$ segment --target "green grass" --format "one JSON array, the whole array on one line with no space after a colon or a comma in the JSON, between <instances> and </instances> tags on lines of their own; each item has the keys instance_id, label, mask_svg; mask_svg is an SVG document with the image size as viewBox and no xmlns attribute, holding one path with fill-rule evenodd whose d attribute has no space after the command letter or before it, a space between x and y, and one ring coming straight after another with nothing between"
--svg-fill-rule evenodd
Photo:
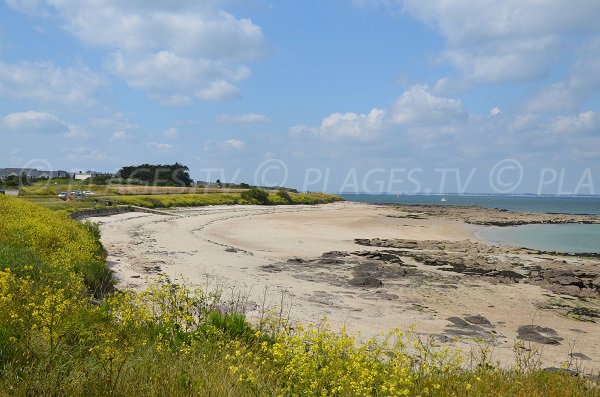
<instances>
[{"instance_id":1,"label":"green grass","mask_svg":"<svg viewBox=\"0 0 600 397\"><path fill-rule=\"evenodd\" d=\"M151 208L189 207L213 205L227 205L256 204L256 202L242 199L241 193L207 193L205 194L178 194L156 195L128 195L124 196L110 195L100 195L77 200L63 201L57 197L39 196L23 196L24 200L55 210L60 210L68 212L92 208L105 208L108 200L114 205L130 205ZM291 205L298 204L313 205L330 203L342 200L338 196L321 193L289 193L291 201L286 200L273 191L269 196L269 203L273 205Z\"/></svg>"},{"instance_id":2,"label":"green grass","mask_svg":"<svg viewBox=\"0 0 600 397\"><path fill-rule=\"evenodd\" d=\"M243 199L239 193L209 193L207 194L189 194L167 195L135 196L122 196L113 198L117 204L133 205L151 208L187 207L213 205L257 204L255 202ZM310 205L330 203L342 200L338 196L321 193L291 193L291 202L286 201L275 193L270 193L269 198L270 204L277 205L303 204Z\"/></svg>"},{"instance_id":3,"label":"green grass","mask_svg":"<svg viewBox=\"0 0 600 397\"><path fill-rule=\"evenodd\" d=\"M600 396L599 388L582 378L542 371L531 365L521 370L496 368L487 359L471 364L457 351L417 336L392 332L388 338L357 343L351 335L322 326L316 327L297 325L291 328L276 315L266 313L262 322L251 326L241 312L226 312L219 291L192 291L184 286L172 285L165 280L145 291L98 294L98 289L109 293L105 280L104 250L99 242L99 229L92 224L79 224L65 215L20 199L0 196L0 395L23 396L383 396L411 395L432 396Z\"/></svg>"}]
</instances>

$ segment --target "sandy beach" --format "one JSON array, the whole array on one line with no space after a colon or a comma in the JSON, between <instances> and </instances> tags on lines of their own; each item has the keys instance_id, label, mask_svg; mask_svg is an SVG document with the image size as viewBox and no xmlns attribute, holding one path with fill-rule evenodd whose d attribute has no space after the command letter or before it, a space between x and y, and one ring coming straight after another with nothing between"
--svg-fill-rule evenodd
<instances>
[{"instance_id":1,"label":"sandy beach","mask_svg":"<svg viewBox=\"0 0 600 397\"><path fill-rule=\"evenodd\" d=\"M161 274L176 282L184 281L198 287L217 286L247 295L250 300L248 317L256 316L266 294L268 307L279 305L283 293L293 319L302 322L317 322L326 317L333 327L344 325L350 331L368 338L396 327L406 329L412 326L416 332L433 336L442 343L461 337L460 346L468 350L473 337L487 339L494 347L492 359L508 365L514 360L513 346L517 340L530 341L543 350L543 366L559 366L565 362L577 360L588 370L600 368L599 296L600 260L592 257L565 256L513 248L493 247L478 239L475 232L486 226L468 223L464 215L344 202L317 206L220 206L173 210L167 215L129 213L90 219L100 224L109 263L117 278L119 288L143 288L149 278ZM574 273L564 274L564 268L579 269Z\"/></svg>"}]
</instances>

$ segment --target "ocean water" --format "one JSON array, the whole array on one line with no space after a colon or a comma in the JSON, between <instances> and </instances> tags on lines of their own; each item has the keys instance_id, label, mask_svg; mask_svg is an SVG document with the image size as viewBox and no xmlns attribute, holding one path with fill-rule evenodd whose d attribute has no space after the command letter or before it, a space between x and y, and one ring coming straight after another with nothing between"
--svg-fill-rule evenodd
<instances>
[{"instance_id":1,"label":"ocean water","mask_svg":"<svg viewBox=\"0 0 600 397\"><path fill-rule=\"evenodd\" d=\"M549 196L518 196L496 195L401 195L375 194L340 194L346 201L353 201L371 203L429 204L438 205L473 205L488 208L495 208L521 212L563 213L570 214L600 215L600 196L593 197ZM446 202L440 201L444 197Z\"/></svg>"},{"instance_id":2,"label":"ocean water","mask_svg":"<svg viewBox=\"0 0 600 397\"><path fill-rule=\"evenodd\" d=\"M574 253L600 253L600 225L592 224L532 224L507 227L488 227L483 229L477 233L478 237L497 244L551 251Z\"/></svg>"},{"instance_id":3,"label":"ocean water","mask_svg":"<svg viewBox=\"0 0 600 397\"><path fill-rule=\"evenodd\" d=\"M435 205L471 205L489 208L495 208L521 212L555 213L572 214L600 215L600 197L578 197L475 195L399 195L343 194L345 200L372 203L430 204ZM505 245L552 251L574 253L600 253L600 224L566 224L562 225L550 224L536 224L510 227L487 227L478 232L479 237L490 242ZM443 196L447 200L441 202Z\"/></svg>"}]
</instances>

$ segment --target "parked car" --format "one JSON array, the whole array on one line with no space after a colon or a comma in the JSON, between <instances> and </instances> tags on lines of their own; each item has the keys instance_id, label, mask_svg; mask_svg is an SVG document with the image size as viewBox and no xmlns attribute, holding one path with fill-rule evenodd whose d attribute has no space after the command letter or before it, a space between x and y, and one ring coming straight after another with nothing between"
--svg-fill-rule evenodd
<instances>
[{"instance_id":1,"label":"parked car","mask_svg":"<svg viewBox=\"0 0 600 397\"><path fill-rule=\"evenodd\" d=\"M68 192L60 192L58 195L58 197L64 200L71 194Z\"/></svg>"},{"instance_id":2,"label":"parked car","mask_svg":"<svg viewBox=\"0 0 600 397\"><path fill-rule=\"evenodd\" d=\"M83 191L83 196L91 196L95 195L95 193L91 191Z\"/></svg>"}]
</instances>

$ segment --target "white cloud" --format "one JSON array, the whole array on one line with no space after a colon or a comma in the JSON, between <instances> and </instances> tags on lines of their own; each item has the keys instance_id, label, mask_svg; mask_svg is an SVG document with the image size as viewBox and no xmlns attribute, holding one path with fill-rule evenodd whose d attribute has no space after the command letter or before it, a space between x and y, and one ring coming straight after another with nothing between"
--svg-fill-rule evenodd
<instances>
[{"instance_id":1,"label":"white cloud","mask_svg":"<svg viewBox=\"0 0 600 397\"><path fill-rule=\"evenodd\" d=\"M82 161L86 162L93 161L104 161L107 157L106 153L95 149L90 149L86 147L77 147L67 154L66 158L71 161ZM79 167L85 169L88 167Z\"/></svg>"},{"instance_id":2,"label":"white cloud","mask_svg":"<svg viewBox=\"0 0 600 397\"><path fill-rule=\"evenodd\" d=\"M244 147L244 143L241 141L237 139L230 139L223 142L219 145L221 148L230 149L240 150Z\"/></svg>"},{"instance_id":3,"label":"white cloud","mask_svg":"<svg viewBox=\"0 0 600 397\"><path fill-rule=\"evenodd\" d=\"M116 130L118 131L114 131L110 139L111 142L121 141L127 138L127 134L125 131L121 130Z\"/></svg>"},{"instance_id":4,"label":"white cloud","mask_svg":"<svg viewBox=\"0 0 600 397\"><path fill-rule=\"evenodd\" d=\"M567 76L564 80L547 87L536 96L529 101L527 108L530 111L542 112L551 111L575 110L582 103L592 95L600 91L600 76L597 71L600 70L600 36L597 36L579 47L575 54L576 60L572 66Z\"/></svg>"},{"instance_id":5,"label":"white cloud","mask_svg":"<svg viewBox=\"0 0 600 397\"><path fill-rule=\"evenodd\" d=\"M87 45L104 48L111 52L106 62L108 68L132 87L146 91L152 97L169 104L188 104L192 97L208 100L223 100L238 96L239 92L236 83L249 77L250 71L245 64L257 60L264 54L266 45L261 28L248 19L238 18L220 8L222 2L218 0L194 2L181 0L148 2L137 0L131 1L109 0L100 2L93 0L47 0L43 2L10 0L9 6L16 10L30 14L43 11L52 12L64 21L65 29Z\"/></svg>"},{"instance_id":6,"label":"white cloud","mask_svg":"<svg viewBox=\"0 0 600 397\"><path fill-rule=\"evenodd\" d=\"M398 127L405 132L414 133L422 138L428 134L433 140L437 135L455 132L455 125L464 124L468 121L468 116L463 108L460 100L437 96L430 93L427 86L416 85L404 92L389 109L373 108L368 114L348 113L334 113L324 118L320 126L316 128L304 125L296 125L289 128L287 133L294 138L319 137L327 139L340 141L344 140L369 141L391 130L398 131Z\"/></svg>"},{"instance_id":7,"label":"white cloud","mask_svg":"<svg viewBox=\"0 0 600 397\"><path fill-rule=\"evenodd\" d=\"M173 145L165 143L153 142L149 142L145 144L152 148L157 149L163 151L169 150L173 148Z\"/></svg>"},{"instance_id":8,"label":"white cloud","mask_svg":"<svg viewBox=\"0 0 600 397\"><path fill-rule=\"evenodd\" d=\"M270 123L271 121L269 118L261 114L253 113L249 113L245 114L231 115L226 114L218 115L215 120L219 123L228 124L239 124L262 123Z\"/></svg>"},{"instance_id":9,"label":"white cloud","mask_svg":"<svg viewBox=\"0 0 600 397\"><path fill-rule=\"evenodd\" d=\"M78 67L62 68L49 62L28 62L10 63L0 62L0 95L14 99L34 100L46 103L89 104L93 102L91 99L97 90L104 84L104 80L97 74L86 67Z\"/></svg>"},{"instance_id":10,"label":"white cloud","mask_svg":"<svg viewBox=\"0 0 600 397\"><path fill-rule=\"evenodd\" d=\"M593 111L586 111L574 116L558 116L551 125L551 131L561 134L573 134L598 130L599 127L597 114Z\"/></svg>"},{"instance_id":11,"label":"white cloud","mask_svg":"<svg viewBox=\"0 0 600 397\"><path fill-rule=\"evenodd\" d=\"M163 130L163 135L168 138L171 139L176 139L178 136L178 132L177 128L171 127L164 131Z\"/></svg>"},{"instance_id":12,"label":"white cloud","mask_svg":"<svg viewBox=\"0 0 600 397\"><path fill-rule=\"evenodd\" d=\"M28 111L8 114L0 119L0 131L3 132L25 134L29 133L50 134L64 134L69 133L70 130L68 125L56 116L52 114L44 112Z\"/></svg>"},{"instance_id":13,"label":"white cloud","mask_svg":"<svg viewBox=\"0 0 600 397\"><path fill-rule=\"evenodd\" d=\"M222 80L218 80L211 83L209 87L200 90L196 93L196 97L206 100L219 101L231 99L239 97L240 93L239 89L234 85L226 81Z\"/></svg>"},{"instance_id":14,"label":"white cloud","mask_svg":"<svg viewBox=\"0 0 600 397\"><path fill-rule=\"evenodd\" d=\"M464 121L466 120L466 114L463 108L460 100L436 96L432 95L425 86L416 85L407 90L403 94L393 105L389 116L390 122L395 124L430 125L452 124Z\"/></svg>"},{"instance_id":15,"label":"white cloud","mask_svg":"<svg viewBox=\"0 0 600 397\"><path fill-rule=\"evenodd\" d=\"M498 115L502 113L502 110L498 107L493 107L490 111L489 113L491 117L497 116Z\"/></svg>"},{"instance_id":16,"label":"white cloud","mask_svg":"<svg viewBox=\"0 0 600 397\"><path fill-rule=\"evenodd\" d=\"M294 138L300 138L310 136L316 136L318 133L318 129L304 125L295 125L288 128L288 135Z\"/></svg>"},{"instance_id":17,"label":"white cloud","mask_svg":"<svg viewBox=\"0 0 600 397\"><path fill-rule=\"evenodd\" d=\"M43 16L47 14L44 4L44 0L5 0L6 4L11 8L16 11L23 13L27 15L36 16Z\"/></svg>"},{"instance_id":18,"label":"white cloud","mask_svg":"<svg viewBox=\"0 0 600 397\"><path fill-rule=\"evenodd\" d=\"M471 82L494 82L539 79L546 76L550 64L559 54L565 39L569 34L586 33L600 33L600 28L596 18L600 12L600 1L581 1L575 6L571 3L560 0L545 0L542 5L538 0L510 0L499 2L491 0L474 1L468 0L405 0L401 2L406 11L436 28L446 39L448 47L441 56L463 72L465 79Z\"/></svg>"},{"instance_id":19,"label":"white cloud","mask_svg":"<svg viewBox=\"0 0 600 397\"><path fill-rule=\"evenodd\" d=\"M334 113L326 117L318 130L318 134L325 138L335 140L351 139L356 140L367 140L376 136L381 129L383 122L385 111L381 109L374 108L368 114L346 113Z\"/></svg>"}]
</instances>

